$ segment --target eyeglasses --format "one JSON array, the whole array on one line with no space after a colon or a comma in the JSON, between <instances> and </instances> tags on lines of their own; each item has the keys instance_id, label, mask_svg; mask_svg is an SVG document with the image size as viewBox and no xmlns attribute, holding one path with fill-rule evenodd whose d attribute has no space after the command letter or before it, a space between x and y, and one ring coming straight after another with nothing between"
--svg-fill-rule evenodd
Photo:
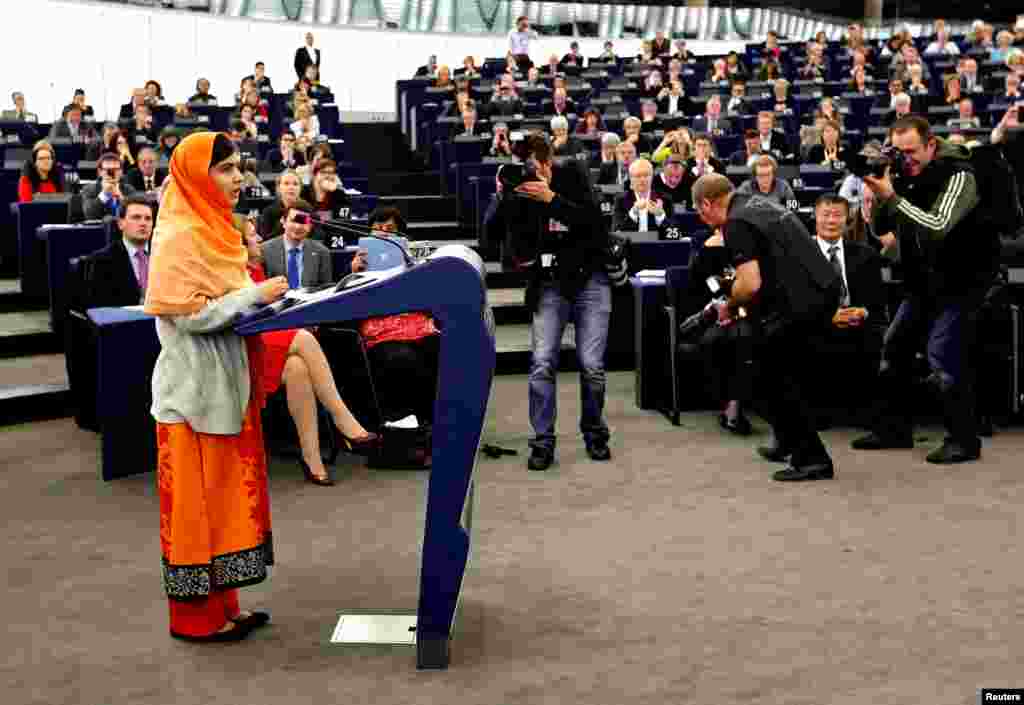
<instances>
[{"instance_id":1,"label":"eyeglasses","mask_svg":"<svg viewBox=\"0 0 1024 705\"><path fill-rule=\"evenodd\" d=\"M292 216L291 222L297 224L303 225L307 225L311 224L312 220L312 215L305 213L297 213Z\"/></svg>"}]
</instances>

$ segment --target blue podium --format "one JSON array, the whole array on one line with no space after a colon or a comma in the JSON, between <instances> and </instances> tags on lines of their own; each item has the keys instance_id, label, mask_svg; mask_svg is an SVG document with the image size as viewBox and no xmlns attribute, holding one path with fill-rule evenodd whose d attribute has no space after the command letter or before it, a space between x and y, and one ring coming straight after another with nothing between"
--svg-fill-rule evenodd
<instances>
[{"instance_id":1,"label":"blue podium","mask_svg":"<svg viewBox=\"0 0 1024 705\"><path fill-rule=\"evenodd\" d=\"M432 468L429 478L415 629L418 669L445 669L450 662L450 642L469 553L472 521L473 474L494 372L496 354L493 319L487 299L484 264L476 253L462 245L444 246L423 262L343 278L337 288L313 294L298 303L286 299L258 310L240 320L235 329L241 336L274 330L308 327L413 311L429 312L440 331L439 376L433 428ZM391 641L363 640L358 643L396 643Z\"/></svg>"}]
</instances>

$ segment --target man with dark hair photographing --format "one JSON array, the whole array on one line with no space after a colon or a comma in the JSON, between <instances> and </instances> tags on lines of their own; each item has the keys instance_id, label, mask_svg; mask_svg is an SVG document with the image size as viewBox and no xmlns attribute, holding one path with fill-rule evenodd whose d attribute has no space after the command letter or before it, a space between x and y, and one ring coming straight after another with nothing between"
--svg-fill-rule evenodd
<instances>
[{"instance_id":1,"label":"man with dark hair photographing","mask_svg":"<svg viewBox=\"0 0 1024 705\"><path fill-rule=\"evenodd\" d=\"M570 320L574 321L576 350L579 362L582 406L580 427L590 459L602 461L610 460L609 431L603 416L606 380L604 362L612 297L605 265L608 246L607 229L587 175L579 160L566 160L565 164L553 165L553 149L545 136L534 132L516 144L516 153L524 165L508 165L509 172L499 174L499 200L486 223L491 239L504 239L503 259L530 273L525 302L532 315L531 331L532 357L529 378L530 420L534 433L528 467L533 470L546 470L553 463L556 440L556 374L564 329Z\"/></svg>"},{"instance_id":2,"label":"man with dark hair photographing","mask_svg":"<svg viewBox=\"0 0 1024 705\"><path fill-rule=\"evenodd\" d=\"M896 121L890 129L890 142L899 153L881 177L868 175L863 178L875 199L873 223L887 249L899 240L906 294L885 335L881 369L883 398L874 432L853 442L855 449L870 450L913 447L912 418L913 362L924 345L933 381L942 399L947 435L942 446L926 456L929 463L957 463L979 459L981 447L976 425L973 373L969 354L973 348L979 310L997 271L999 245L997 228L981 226L977 183L967 148L947 143L932 134L928 121L912 114Z\"/></svg>"},{"instance_id":3,"label":"man with dark hair photographing","mask_svg":"<svg viewBox=\"0 0 1024 705\"><path fill-rule=\"evenodd\" d=\"M694 207L701 219L712 228L721 228L736 273L726 300L714 303L705 313L716 318L720 326L734 325L743 311L759 319L763 336L762 361L765 368L760 376L774 387L765 395L772 407L769 417L774 433L774 445L757 449L764 458L783 463L788 457L790 466L773 474L776 481L800 481L833 479L834 465L819 435L806 396L810 352L803 341L829 327L840 302L841 280L797 216L761 193L745 196L735 192L730 180L722 174L706 174L693 183L692 195Z\"/></svg>"}]
</instances>

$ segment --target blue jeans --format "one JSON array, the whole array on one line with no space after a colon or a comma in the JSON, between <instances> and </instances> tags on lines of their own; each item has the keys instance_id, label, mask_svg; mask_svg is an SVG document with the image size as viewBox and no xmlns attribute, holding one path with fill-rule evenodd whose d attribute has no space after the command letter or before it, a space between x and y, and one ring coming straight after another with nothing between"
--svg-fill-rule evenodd
<instances>
[{"instance_id":1,"label":"blue jeans","mask_svg":"<svg viewBox=\"0 0 1024 705\"><path fill-rule=\"evenodd\" d=\"M968 446L977 444L974 390L974 372L969 356L975 343L977 320L985 291L980 289L962 295L933 297L911 296L903 300L885 335L881 371L882 386L888 393L879 420L882 425L880 431L900 435L910 435L913 423L913 411L911 407L913 364L914 358L923 342L933 382L939 391L944 408L945 424L950 437Z\"/></svg>"},{"instance_id":2,"label":"blue jeans","mask_svg":"<svg viewBox=\"0 0 1024 705\"><path fill-rule=\"evenodd\" d=\"M607 442L610 433L603 417L606 382L604 363L612 301L611 289L606 273L594 273L573 302L561 296L556 282L545 283L539 293L537 308L533 315L531 330L532 359L529 377L529 403L530 419L534 434L529 446L554 450L556 439L555 428L557 413L556 376L562 337L567 323L572 320L575 326L575 344L580 367L580 389L582 409L580 428L586 443Z\"/></svg>"}]
</instances>

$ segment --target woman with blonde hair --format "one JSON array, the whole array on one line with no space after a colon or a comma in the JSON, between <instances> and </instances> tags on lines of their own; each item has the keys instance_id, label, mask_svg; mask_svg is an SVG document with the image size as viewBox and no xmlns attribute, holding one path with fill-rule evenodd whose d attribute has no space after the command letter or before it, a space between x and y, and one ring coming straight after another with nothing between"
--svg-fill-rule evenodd
<instances>
[{"instance_id":1,"label":"woman with blonde hair","mask_svg":"<svg viewBox=\"0 0 1024 705\"><path fill-rule=\"evenodd\" d=\"M247 308L279 299L289 287L283 276L254 285L247 272L247 252L231 217L241 192L240 156L224 133L200 132L185 138L174 152L153 241L144 311L155 316L161 348L152 376L153 415L157 424L157 483L160 500L160 532L164 585L169 602L171 636L200 643L239 641L271 619L267 613L240 611L237 588L265 581L273 556L267 476L260 412L264 401L251 358L261 355L259 337L242 338L233 332L232 323Z\"/></svg>"}]
</instances>

